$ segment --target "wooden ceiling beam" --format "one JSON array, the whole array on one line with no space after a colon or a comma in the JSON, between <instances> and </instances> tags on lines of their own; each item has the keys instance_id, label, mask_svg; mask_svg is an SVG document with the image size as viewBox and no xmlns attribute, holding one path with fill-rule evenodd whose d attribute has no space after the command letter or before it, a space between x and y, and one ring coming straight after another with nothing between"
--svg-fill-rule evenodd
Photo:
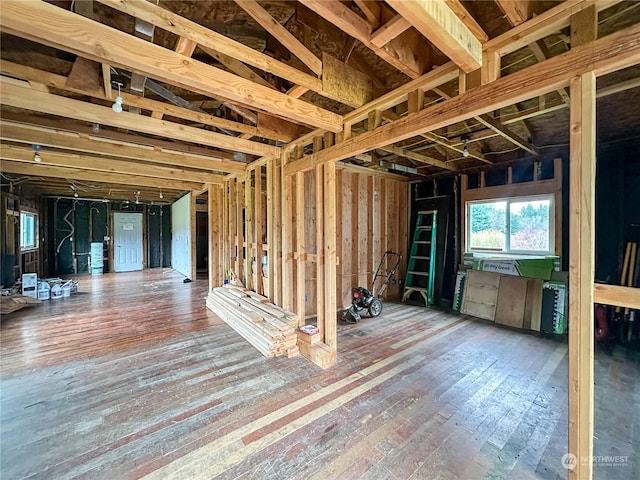
<instances>
[{"instance_id":1,"label":"wooden ceiling beam","mask_svg":"<svg viewBox=\"0 0 640 480\"><path fill-rule=\"evenodd\" d=\"M530 0L495 0L499 7L503 12L511 24L515 26L522 24L529 18Z\"/></svg>"},{"instance_id":2,"label":"wooden ceiling beam","mask_svg":"<svg viewBox=\"0 0 640 480\"><path fill-rule=\"evenodd\" d=\"M445 2L439 2L428 0L416 0L411 2L403 0L386 0L389 5L413 25L423 35L463 70L468 73L476 70L482 67L482 44Z\"/></svg>"},{"instance_id":3,"label":"wooden ceiling beam","mask_svg":"<svg viewBox=\"0 0 640 480\"><path fill-rule=\"evenodd\" d=\"M275 129L259 124L257 127L229 120L175 105L121 92L121 96L125 105L135 106L141 109L181 119L204 124L220 129L249 134L255 136L275 140L290 141L297 137L291 134L290 129ZM87 90L75 88L69 88L66 84L66 77L41 70L7 61L3 61L0 65L0 72L15 77L31 82L40 82L46 86L106 100L113 101L118 93L112 92L108 95L102 89L96 90Z\"/></svg>"},{"instance_id":4,"label":"wooden ceiling beam","mask_svg":"<svg viewBox=\"0 0 640 480\"><path fill-rule=\"evenodd\" d=\"M397 155L398 156L410 159L425 164L435 166L452 171L458 170L453 164L421 154L413 152L397 146L390 145L385 147L380 148L380 150Z\"/></svg>"},{"instance_id":5,"label":"wooden ceiling beam","mask_svg":"<svg viewBox=\"0 0 640 480\"><path fill-rule=\"evenodd\" d=\"M529 141L522 138L517 134L505 126L500 121L493 119L489 114L484 114L482 115L474 116L473 118L483 125L484 125L492 130L498 135L522 149L532 154L537 156L538 152L535 148ZM447 100L453 97L441 89L434 89L437 93ZM484 161L484 156L480 159ZM529 129L526 125L525 128Z\"/></svg>"},{"instance_id":6,"label":"wooden ceiling beam","mask_svg":"<svg viewBox=\"0 0 640 480\"><path fill-rule=\"evenodd\" d=\"M286 168L287 175L310 169L314 165L341 160L362 153L410 138L424 132L431 131L532 98L567 85L571 78L592 70L599 77L640 63L640 23L597 40L587 43L546 61L523 69L508 76L480 86L471 91L406 116L396 121L344 141L320 152L289 163Z\"/></svg>"},{"instance_id":7,"label":"wooden ceiling beam","mask_svg":"<svg viewBox=\"0 0 640 480\"><path fill-rule=\"evenodd\" d=\"M204 188L204 184L200 183L161 179L127 174L120 174L85 170L77 168L70 168L36 164L32 162L27 163L4 160L2 162L2 172L12 174L60 178L71 179L81 181L90 181L111 183L144 187L148 187L165 188L177 190L200 190Z\"/></svg>"},{"instance_id":8,"label":"wooden ceiling beam","mask_svg":"<svg viewBox=\"0 0 640 480\"><path fill-rule=\"evenodd\" d=\"M302 101L245 80L228 72L185 57L171 50L150 43L47 3L43 2L9 2L4 4L0 16L0 26L5 32L74 53L96 61L109 63L205 95L220 96L243 105L247 105L301 123L337 132L341 129L341 116ZM160 8L148 2L138 2L149 7ZM166 23L159 27L171 30ZM184 34L188 38L198 41L191 36Z\"/></svg>"},{"instance_id":9,"label":"wooden ceiling beam","mask_svg":"<svg viewBox=\"0 0 640 480\"><path fill-rule=\"evenodd\" d=\"M155 4L144 1L96 0L110 7L137 18L141 18L157 27L193 41L198 45L210 48L237 59L260 70L271 73L299 85L303 85L312 90L321 92L321 83L318 78L314 77L245 45L198 24Z\"/></svg>"},{"instance_id":10,"label":"wooden ceiling beam","mask_svg":"<svg viewBox=\"0 0 640 480\"><path fill-rule=\"evenodd\" d=\"M380 2L373 0L354 0L356 4L364 14L369 24L375 29L380 25L381 15L381 11Z\"/></svg>"},{"instance_id":11,"label":"wooden ceiling beam","mask_svg":"<svg viewBox=\"0 0 640 480\"><path fill-rule=\"evenodd\" d=\"M370 35L370 42L378 48L381 48L392 40L400 35L411 27L411 25L405 18L398 14L376 30Z\"/></svg>"},{"instance_id":12,"label":"wooden ceiling beam","mask_svg":"<svg viewBox=\"0 0 640 480\"><path fill-rule=\"evenodd\" d=\"M452 62L447 63L447 64L437 67L431 71L383 95L363 106L349 113L344 116L344 122L352 124L364 120L368 117L369 112L376 110L384 111L407 100L409 93L418 90L427 91L454 79L458 77L459 68Z\"/></svg>"},{"instance_id":13,"label":"wooden ceiling beam","mask_svg":"<svg viewBox=\"0 0 640 480\"><path fill-rule=\"evenodd\" d=\"M222 183L223 176L201 171L191 171L181 168L160 166L133 160L125 160L51 150L42 150L39 152L41 159L41 165L45 165L113 173L138 175L140 176L200 183ZM34 150L30 147L18 146L0 143L0 159L23 162L34 164Z\"/></svg>"},{"instance_id":14,"label":"wooden ceiling beam","mask_svg":"<svg viewBox=\"0 0 640 480\"><path fill-rule=\"evenodd\" d=\"M470 14L466 8L462 4L460 0L443 0L453 12L482 44L490 38L488 36L482 28Z\"/></svg>"},{"instance_id":15,"label":"wooden ceiling beam","mask_svg":"<svg viewBox=\"0 0 640 480\"><path fill-rule=\"evenodd\" d=\"M322 61L282 25L276 20L259 4L254 0L235 0L238 5L294 55L306 65L312 71L320 77L322 74Z\"/></svg>"},{"instance_id":16,"label":"wooden ceiling beam","mask_svg":"<svg viewBox=\"0 0 640 480\"><path fill-rule=\"evenodd\" d=\"M571 16L585 9L595 5L598 12L620 3L621 0L602 0L595 2L591 0L575 0L571 1L565 1L554 7L509 30L505 33L486 42L483 46L484 50L497 52L502 56L525 47L545 37L561 30L569 25Z\"/></svg>"},{"instance_id":17,"label":"wooden ceiling beam","mask_svg":"<svg viewBox=\"0 0 640 480\"><path fill-rule=\"evenodd\" d=\"M278 156L281 149L277 147L241 139L148 117L144 117L126 112L116 113L111 108L33 90L27 84L2 77L0 81L0 103L17 108L71 118L92 123L97 123L189 142L212 146L233 151L237 151L260 156Z\"/></svg>"},{"instance_id":18,"label":"wooden ceiling beam","mask_svg":"<svg viewBox=\"0 0 640 480\"><path fill-rule=\"evenodd\" d=\"M370 49L381 58L410 77L417 78L422 74L426 67L423 54L415 50L411 41L398 41L403 37L397 36L393 42L387 42L386 46L380 47L371 42L372 30L371 24L338 0L299 0L302 4L329 22L333 24L350 36L354 38Z\"/></svg>"},{"instance_id":19,"label":"wooden ceiling beam","mask_svg":"<svg viewBox=\"0 0 640 480\"><path fill-rule=\"evenodd\" d=\"M246 164L217 158L179 152L163 151L149 146L110 141L106 139L98 139L87 134L59 130L33 125L29 125L8 121L3 118L0 122L0 139L7 141L68 150L98 155L105 155L118 158L139 160L153 162L165 165L185 167L213 172L234 173L243 173Z\"/></svg>"}]
</instances>

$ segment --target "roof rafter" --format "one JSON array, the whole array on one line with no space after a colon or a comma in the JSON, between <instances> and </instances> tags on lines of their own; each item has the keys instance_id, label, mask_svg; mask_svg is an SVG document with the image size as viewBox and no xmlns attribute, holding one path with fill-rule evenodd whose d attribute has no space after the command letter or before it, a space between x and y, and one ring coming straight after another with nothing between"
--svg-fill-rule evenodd
<instances>
[{"instance_id":1,"label":"roof rafter","mask_svg":"<svg viewBox=\"0 0 640 480\"><path fill-rule=\"evenodd\" d=\"M377 55L412 78L418 78L427 67L423 52L418 51L415 44L409 38L403 39L402 35L398 36L386 43L386 46L380 47L371 41L372 31L372 25L338 0L300 0L301 3L370 49ZM405 35L413 33L406 30Z\"/></svg>"},{"instance_id":2,"label":"roof rafter","mask_svg":"<svg viewBox=\"0 0 640 480\"><path fill-rule=\"evenodd\" d=\"M380 126L376 129L348 139L322 151L292 162L285 167L287 175L308 169L315 165L336 161L410 138L424 132L442 128L474 116L480 115L526 100L567 85L572 77L590 71L600 76L640 64L640 23L607 36L577 47L566 53L478 87L471 91L406 116L394 122Z\"/></svg>"},{"instance_id":3,"label":"roof rafter","mask_svg":"<svg viewBox=\"0 0 640 480\"><path fill-rule=\"evenodd\" d=\"M95 60L128 69L204 95L219 96L244 105L248 105L297 122L323 128L332 131L339 131L341 127L341 117L329 111L251 82L218 68L188 58L173 51L150 43L47 3L41 2L5 2L0 13L0 25L5 32ZM149 2L139 2L153 7ZM133 50L137 55L130 55Z\"/></svg>"},{"instance_id":4,"label":"roof rafter","mask_svg":"<svg viewBox=\"0 0 640 480\"><path fill-rule=\"evenodd\" d=\"M463 70L468 73L482 67L482 45L476 36L462 21L445 2L437 2L429 0L415 0L410 2L403 0L387 0L388 4L407 20L421 33Z\"/></svg>"}]
</instances>

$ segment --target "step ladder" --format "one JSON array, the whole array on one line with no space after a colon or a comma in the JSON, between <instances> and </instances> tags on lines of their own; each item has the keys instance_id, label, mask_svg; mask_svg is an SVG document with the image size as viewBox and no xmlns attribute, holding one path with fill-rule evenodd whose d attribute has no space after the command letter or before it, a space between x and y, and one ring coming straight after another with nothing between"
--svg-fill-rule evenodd
<instances>
[{"instance_id":1,"label":"step ladder","mask_svg":"<svg viewBox=\"0 0 640 480\"><path fill-rule=\"evenodd\" d=\"M418 214L407 269L402 300L404 302L415 292L419 293L424 300L426 307L433 304L434 277L435 267L437 216L437 210L419 211Z\"/></svg>"}]
</instances>

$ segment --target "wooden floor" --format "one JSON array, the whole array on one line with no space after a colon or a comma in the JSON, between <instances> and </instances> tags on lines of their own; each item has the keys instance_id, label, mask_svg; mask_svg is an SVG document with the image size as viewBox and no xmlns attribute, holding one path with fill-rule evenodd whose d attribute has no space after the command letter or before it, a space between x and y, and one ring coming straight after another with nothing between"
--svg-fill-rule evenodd
<instances>
[{"instance_id":1,"label":"wooden floor","mask_svg":"<svg viewBox=\"0 0 640 480\"><path fill-rule=\"evenodd\" d=\"M184 284L181 276L167 269L80 278L80 293L2 318L1 359L1 479L206 479L393 479L566 478L560 459L567 449L567 360L565 344L496 327L486 322L421 308L387 304L381 317L338 327L338 365L324 372L301 357L266 359L205 308L206 279ZM598 353L596 361L596 424L595 455L628 456L628 461L609 467L602 458L596 465L594 479L640 478L640 376L638 355L619 348L609 354Z\"/></svg>"}]
</instances>

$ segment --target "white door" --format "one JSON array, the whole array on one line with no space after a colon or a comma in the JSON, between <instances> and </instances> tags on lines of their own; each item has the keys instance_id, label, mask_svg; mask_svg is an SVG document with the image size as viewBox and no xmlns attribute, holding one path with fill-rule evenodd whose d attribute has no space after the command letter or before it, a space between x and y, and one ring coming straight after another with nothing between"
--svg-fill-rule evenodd
<instances>
[{"instance_id":1,"label":"white door","mask_svg":"<svg viewBox=\"0 0 640 480\"><path fill-rule=\"evenodd\" d=\"M142 270L143 233L142 230L142 213L114 213L114 268L115 272L124 272L129 271Z\"/></svg>"}]
</instances>

